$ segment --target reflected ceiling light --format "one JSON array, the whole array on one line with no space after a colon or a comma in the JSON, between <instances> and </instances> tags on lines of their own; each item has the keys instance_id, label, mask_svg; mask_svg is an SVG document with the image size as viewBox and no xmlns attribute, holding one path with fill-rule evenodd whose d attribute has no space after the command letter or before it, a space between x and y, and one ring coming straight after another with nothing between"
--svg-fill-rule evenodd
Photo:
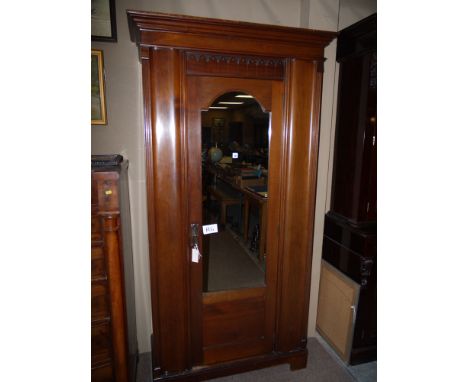
<instances>
[{"instance_id":1,"label":"reflected ceiling light","mask_svg":"<svg viewBox=\"0 0 468 382\"><path fill-rule=\"evenodd\" d=\"M237 95L234 97L239 98L255 98L251 95Z\"/></svg>"},{"instance_id":2,"label":"reflected ceiling light","mask_svg":"<svg viewBox=\"0 0 468 382\"><path fill-rule=\"evenodd\" d=\"M243 104L245 102L237 102L229 101L225 101L223 102L218 102L218 104L222 104L237 105Z\"/></svg>"},{"instance_id":3,"label":"reflected ceiling light","mask_svg":"<svg viewBox=\"0 0 468 382\"><path fill-rule=\"evenodd\" d=\"M209 107L209 109L228 109L228 107L224 106L211 106L213 107Z\"/></svg>"}]
</instances>

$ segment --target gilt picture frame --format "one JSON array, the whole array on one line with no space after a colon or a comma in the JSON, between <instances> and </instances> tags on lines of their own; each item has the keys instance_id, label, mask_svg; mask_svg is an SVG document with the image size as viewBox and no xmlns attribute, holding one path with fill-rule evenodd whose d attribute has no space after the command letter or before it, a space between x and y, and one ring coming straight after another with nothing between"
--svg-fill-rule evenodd
<instances>
[{"instance_id":1,"label":"gilt picture frame","mask_svg":"<svg viewBox=\"0 0 468 382\"><path fill-rule=\"evenodd\" d=\"M107 119L105 97L104 74L103 54L102 50L92 49L91 52L91 125L107 125Z\"/></svg>"},{"instance_id":2,"label":"gilt picture frame","mask_svg":"<svg viewBox=\"0 0 468 382\"><path fill-rule=\"evenodd\" d=\"M115 0L91 0L91 41L117 42L116 14L115 7Z\"/></svg>"}]
</instances>

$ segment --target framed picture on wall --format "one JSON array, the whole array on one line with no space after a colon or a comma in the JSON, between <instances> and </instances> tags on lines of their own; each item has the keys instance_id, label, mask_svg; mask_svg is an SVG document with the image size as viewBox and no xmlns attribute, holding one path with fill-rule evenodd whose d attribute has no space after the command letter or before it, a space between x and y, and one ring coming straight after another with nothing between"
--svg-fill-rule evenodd
<instances>
[{"instance_id":1,"label":"framed picture on wall","mask_svg":"<svg viewBox=\"0 0 468 382\"><path fill-rule=\"evenodd\" d=\"M116 19L115 4L115 0L91 0L91 40L96 41L117 42Z\"/></svg>"},{"instance_id":2,"label":"framed picture on wall","mask_svg":"<svg viewBox=\"0 0 468 382\"><path fill-rule=\"evenodd\" d=\"M103 52L100 50L91 50L91 125L107 125L105 98L104 79Z\"/></svg>"}]
</instances>

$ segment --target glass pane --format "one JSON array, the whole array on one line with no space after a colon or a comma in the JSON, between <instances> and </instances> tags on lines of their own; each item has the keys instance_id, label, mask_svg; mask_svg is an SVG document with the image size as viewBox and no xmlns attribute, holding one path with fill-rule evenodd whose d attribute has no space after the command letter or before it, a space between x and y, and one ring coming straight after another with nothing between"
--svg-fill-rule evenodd
<instances>
[{"instance_id":1,"label":"glass pane","mask_svg":"<svg viewBox=\"0 0 468 382\"><path fill-rule=\"evenodd\" d=\"M204 281L203 291L208 292L232 289L265 286L266 215L268 198L267 188L268 184L268 166L270 115L263 112L258 102L250 95L237 92L229 92L216 99L208 111L202 112L202 180L203 226L215 224L218 232L203 235L202 245Z\"/></svg>"}]
</instances>

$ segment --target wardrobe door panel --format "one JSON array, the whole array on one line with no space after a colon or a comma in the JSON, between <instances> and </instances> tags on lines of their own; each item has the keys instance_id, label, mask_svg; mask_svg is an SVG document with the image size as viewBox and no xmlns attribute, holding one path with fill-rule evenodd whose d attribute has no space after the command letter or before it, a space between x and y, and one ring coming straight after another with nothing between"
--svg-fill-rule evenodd
<instances>
[{"instance_id":1,"label":"wardrobe door panel","mask_svg":"<svg viewBox=\"0 0 468 382\"><path fill-rule=\"evenodd\" d=\"M264 262L259 264L266 272L264 286L249 287L212 291L203 287L204 272L209 272L207 267L209 248L207 238L199 238L197 243L202 256L199 262L191 261L191 292L192 298L191 322L192 342L193 359L204 365L268 353L274 351L274 338L276 319L278 242L277 224L279 213L279 196L281 164L280 159L282 137L283 89L281 82L269 80L261 80L221 77L187 76L187 103L186 126L187 174L189 202L189 221L200 226L204 224L202 206L202 167L210 166L208 162L202 165L201 152L202 112L208 109L214 100L221 95L234 91L240 91L250 95L259 102L264 112L270 113L269 130L270 142L268 174L268 192L266 218L262 223L267 236ZM241 202L245 203L246 189L232 182L224 185L239 193ZM227 232L227 228L219 226L219 232ZM244 256L242 248L237 256ZM199 358L200 350L203 356Z\"/></svg>"}]
</instances>

